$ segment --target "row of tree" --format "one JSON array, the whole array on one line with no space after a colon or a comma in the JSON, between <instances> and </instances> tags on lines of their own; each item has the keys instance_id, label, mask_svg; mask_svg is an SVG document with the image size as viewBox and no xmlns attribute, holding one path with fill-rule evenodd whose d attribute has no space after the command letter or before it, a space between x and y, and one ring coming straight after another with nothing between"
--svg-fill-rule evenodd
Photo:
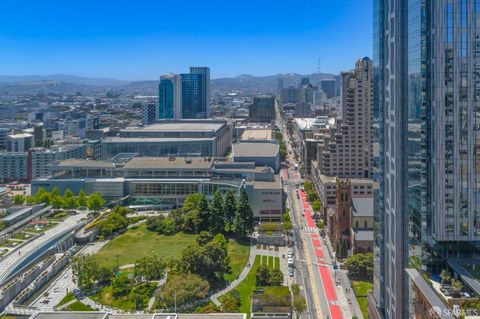
<instances>
[{"instance_id":1,"label":"row of tree","mask_svg":"<svg viewBox=\"0 0 480 319\"><path fill-rule=\"evenodd\" d=\"M256 285L259 286L281 286L283 283L284 279L283 272L278 268L276 268L270 269L267 265L263 264L264 265L260 265L257 269L256 276Z\"/></svg>"},{"instance_id":2,"label":"row of tree","mask_svg":"<svg viewBox=\"0 0 480 319\"><path fill-rule=\"evenodd\" d=\"M13 197L14 204L19 205L27 204L30 205L46 203L56 209L66 209L87 208L90 210L96 211L105 205L105 201L99 193L93 193L88 196L82 189L76 197L73 193L69 188L65 191L63 196L59 194L59 190L56 186L51 192L47 192L44 188L40 187L35 195L29 196L18 194Z\"/></svg>"},{"instance_id":3,"label":"row of tree","mask_svg":"<svg viewBox=\"0 0 480 319\"><path fill-rule=\"evenodd\" d=\"M320 212L321 208L322 208L322 204L318 195L317 191L314 189L313 184L310 180L306 180L304 183L304 190L307 195L307 199L310 204L311 202L312 208L315 212Z\"/></svg>"},{"instance_id":4,"label":"row of tree","mask_svg":"<svg viewBox=\"0 0 480 319\"><path fill-rule=\"evenodd\" d=\"M223 234L233 231L240 235L245 236L253 231L254 227L254 215L245 190L242 190L237 201L232 191L227 191L224 198L220 191L215 192L213 199L210 202L203 194L197 193L188 196L186 199L182 208L171 211L168 217L162 216L151 217L147 219L147 229L163 234L172 234L181 231L189 233L199 233L203 231L207 231L216 234Z\"/></svg>"}]
</instances>

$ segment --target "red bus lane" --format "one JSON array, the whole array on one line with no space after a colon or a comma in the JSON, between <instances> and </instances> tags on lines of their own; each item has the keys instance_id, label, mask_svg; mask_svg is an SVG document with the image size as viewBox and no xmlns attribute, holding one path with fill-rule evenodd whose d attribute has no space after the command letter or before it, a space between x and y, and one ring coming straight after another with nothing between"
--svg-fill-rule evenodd
<instances>
[{"instance_id":1,"label":"red bus lane","mask_svg":"<svg viewBox=\"0 0 480 319\"><path fill-rule=\"evenodd\" d=\"M341 309L337 304L337 297L331 274L330 273L329 266L324 254L319 233L314 233L309 236L315 253L316 261L321 282L329 306L329 310L332 319L343 319L343 315ZM305 192L301 188L299 191L307 226L317 228L312 217L310 206L307 201Z\"/></svg>"}]
</instances>

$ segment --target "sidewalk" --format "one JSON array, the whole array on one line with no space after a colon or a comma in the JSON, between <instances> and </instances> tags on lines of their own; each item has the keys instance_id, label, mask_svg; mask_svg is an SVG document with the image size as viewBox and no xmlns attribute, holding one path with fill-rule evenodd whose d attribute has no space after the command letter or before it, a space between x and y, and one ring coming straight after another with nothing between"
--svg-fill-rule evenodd
<instances>
[{"instance_id":1,"label":"sidewalk","mask_svg":"<svg viewBox=\"0 0 480 319\"><path fill-rule=\"evenodd\" d=\"M220 291L214 294L210 297L211 301L213 301L216 306L221 306L221 304L218 298L232 290L239 285L248 274L255 261L255 258L258 252L256 247L257 246L253 245L250 248L250 252L249 259L246 266L245 267L237 279L230 283L227 287Z\"/></svg>"}]
</instances>

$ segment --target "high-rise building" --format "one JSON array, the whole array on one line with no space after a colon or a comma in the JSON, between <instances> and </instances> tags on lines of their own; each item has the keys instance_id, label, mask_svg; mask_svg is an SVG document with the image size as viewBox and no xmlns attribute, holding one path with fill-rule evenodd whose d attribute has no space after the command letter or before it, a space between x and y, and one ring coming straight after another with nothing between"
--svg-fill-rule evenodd
<instances>
[{"instance_id":1,"label":"high-rise building","mask_svg":"<svg viewBox=\"0 0 480 319\"><path fill-rule=\"evenodd\" d=\"M10 128L0 128L0 149L6 149L7 147L7 140L8 136L10 133Z\"/></svg>"},{"instance_id":2,"label":"high-rise building","mask_svg":"<svg viewBox=\"0 0 480 319\"><path fill-rule=\"evenodd\" d=\"M26 133L23 133L19 134L9 135L7 138L7 150L10 152L24 152L29 151L27 150L33 147L34 147L34 136L31 134Z\"/></svg>"},{"instance_id":3,"label":"high-rise building","mask_svg":"<svg viewBox=\"0 0 480 319\"><path fill-rule=\"evenodd\" d=\"M158 113L159 107L156 105L152 103L142 104L142 125L149 125L155 123L159 118Z\"/></svg>"},{"instance_id":4,"label":"high-rise building","mask_svg":"<svg viewBox=\"0 0 480 319\"><path fill-rule=\"evenodd\" d=\"M308 86L310 83L310 82L309 78L301 78L300 85L300 87Z\"/></svg>"},{"instance_id":5,"label":"high-rise building","mask_svg":"<svg viewBox=\"0 0 480 319\"><path fill-rule=\"evenodd\" d=\"M181 74L182 88L182 119L199 119L207 117L207 111L204 107L206 106L202 103L203 99L203 92L201 88L202 76L201 74Z\"/></svg>"},{"instance_id":6,"label":"high-rise building","mask_svg":"<svg viewBox=\"0 0 480 319\"><path fill-rule=\"evenodd\" d=\"M208 67L190 67L190 73L193 74L198 74L202 75L200 84L201 98L201 107L202 113L206 111L206 118L210 118L210 68Z\"/></svg>"},{"instance_id":7,"label":"high-rise building","mask_svg":"<svg viewBox=\"0 0 480 319\"><path fill-rule=\"evenodd\" d=\"M336 80L334 79L324 79L320 81L322 82L321 83L320 87L321 89L329 99L335 97L336 95Z\"/></svg>"},{"instance_id":8,"label":"high-rise building","mask_svg":"<svg viewBox=\"0 0 480 319\"><path fill-rule=\"evenodd\" d=\"M263 95L254 97L253 104L249 108L249 117L251 121L258 122L269 122L275 119L275 97L270 95Z\"/></svg>"},{"instance_id":9,"label":"high-rise building","mask_svg":"<svg viewBox=\"0 0 480 319\"><path fill-rule=\"evenodd\" d=\"M363 176L358 176L367 178L372 176L372 159L373 155L372 132L372 124L373 117L372 113L373 101L373 63L370 58L366 57L357 61L354 71L348 72L342 72L341 93L340 101L342 120L348 127L348 135L351 145L350 154L353 156L358 168L363 170Z\"/></svg>"},{"instance_id":10,"label":"high-rise building","mask_svg":"<svg viewBox=\"0 0 480 319\"><path fill-rule=\"evenodd\" d=\"M280 98L282 93L282 89L284 88L284 79L282 78L278 78L277 81L277 85L276 90L277 98Z\"/></svg>"},{"instance_id":11,"label":"high-rise building","mask_svg":"<svg viewBox=\"0 0 480 319\"><path fill-rule=\"evenodd\" d=\"M374 300L370 299L370 309L374 316L376 311L386 318L409 318L414 297L409 295L408 282L405 268L410 267L422 272L438 272L452 256L469 257L476 249L474 243L480 240L480 56L479 46L480 26L477 22L480 17L479 3L471 0L374 0L374 35L375 115L378 126L379 157L377 177L379 186L376 214L379 231L376 236L374 287Z\"/></svg>"},{"instance_id":12,"label":"high-rise building","mask_svg":"<svg viewBox=\"0 0 480 319\"><path fill-rule=\"evenodd\" d=\"M169 74L160 76L159 91L159 99L157 117L159 119L180 119L182 116L182 80L180 75L174 74Z\"/></svg>"}]
</instances>

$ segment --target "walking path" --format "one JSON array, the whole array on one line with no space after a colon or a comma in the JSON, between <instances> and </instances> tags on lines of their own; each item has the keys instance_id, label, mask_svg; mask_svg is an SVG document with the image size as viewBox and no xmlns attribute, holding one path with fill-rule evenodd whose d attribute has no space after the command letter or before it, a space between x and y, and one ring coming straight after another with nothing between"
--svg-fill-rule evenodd
<instances>
[{"instance_id":1,"label":"walking path","mask_svg":"<svg viewBox=\"0 0 480 319\"><path fill-rule=\"evenodd\" d=\"M221 304L217 297L219 297L227 293L232 290L242 282L248 274L255 261L255 258L258 253L256 246L252 245L250 249L249 259L247 264L237 279L230 283L227 287L220 291L212 295L210 298L215 304L216 306L220 306Z\"/></svg>"}]
</instances>

